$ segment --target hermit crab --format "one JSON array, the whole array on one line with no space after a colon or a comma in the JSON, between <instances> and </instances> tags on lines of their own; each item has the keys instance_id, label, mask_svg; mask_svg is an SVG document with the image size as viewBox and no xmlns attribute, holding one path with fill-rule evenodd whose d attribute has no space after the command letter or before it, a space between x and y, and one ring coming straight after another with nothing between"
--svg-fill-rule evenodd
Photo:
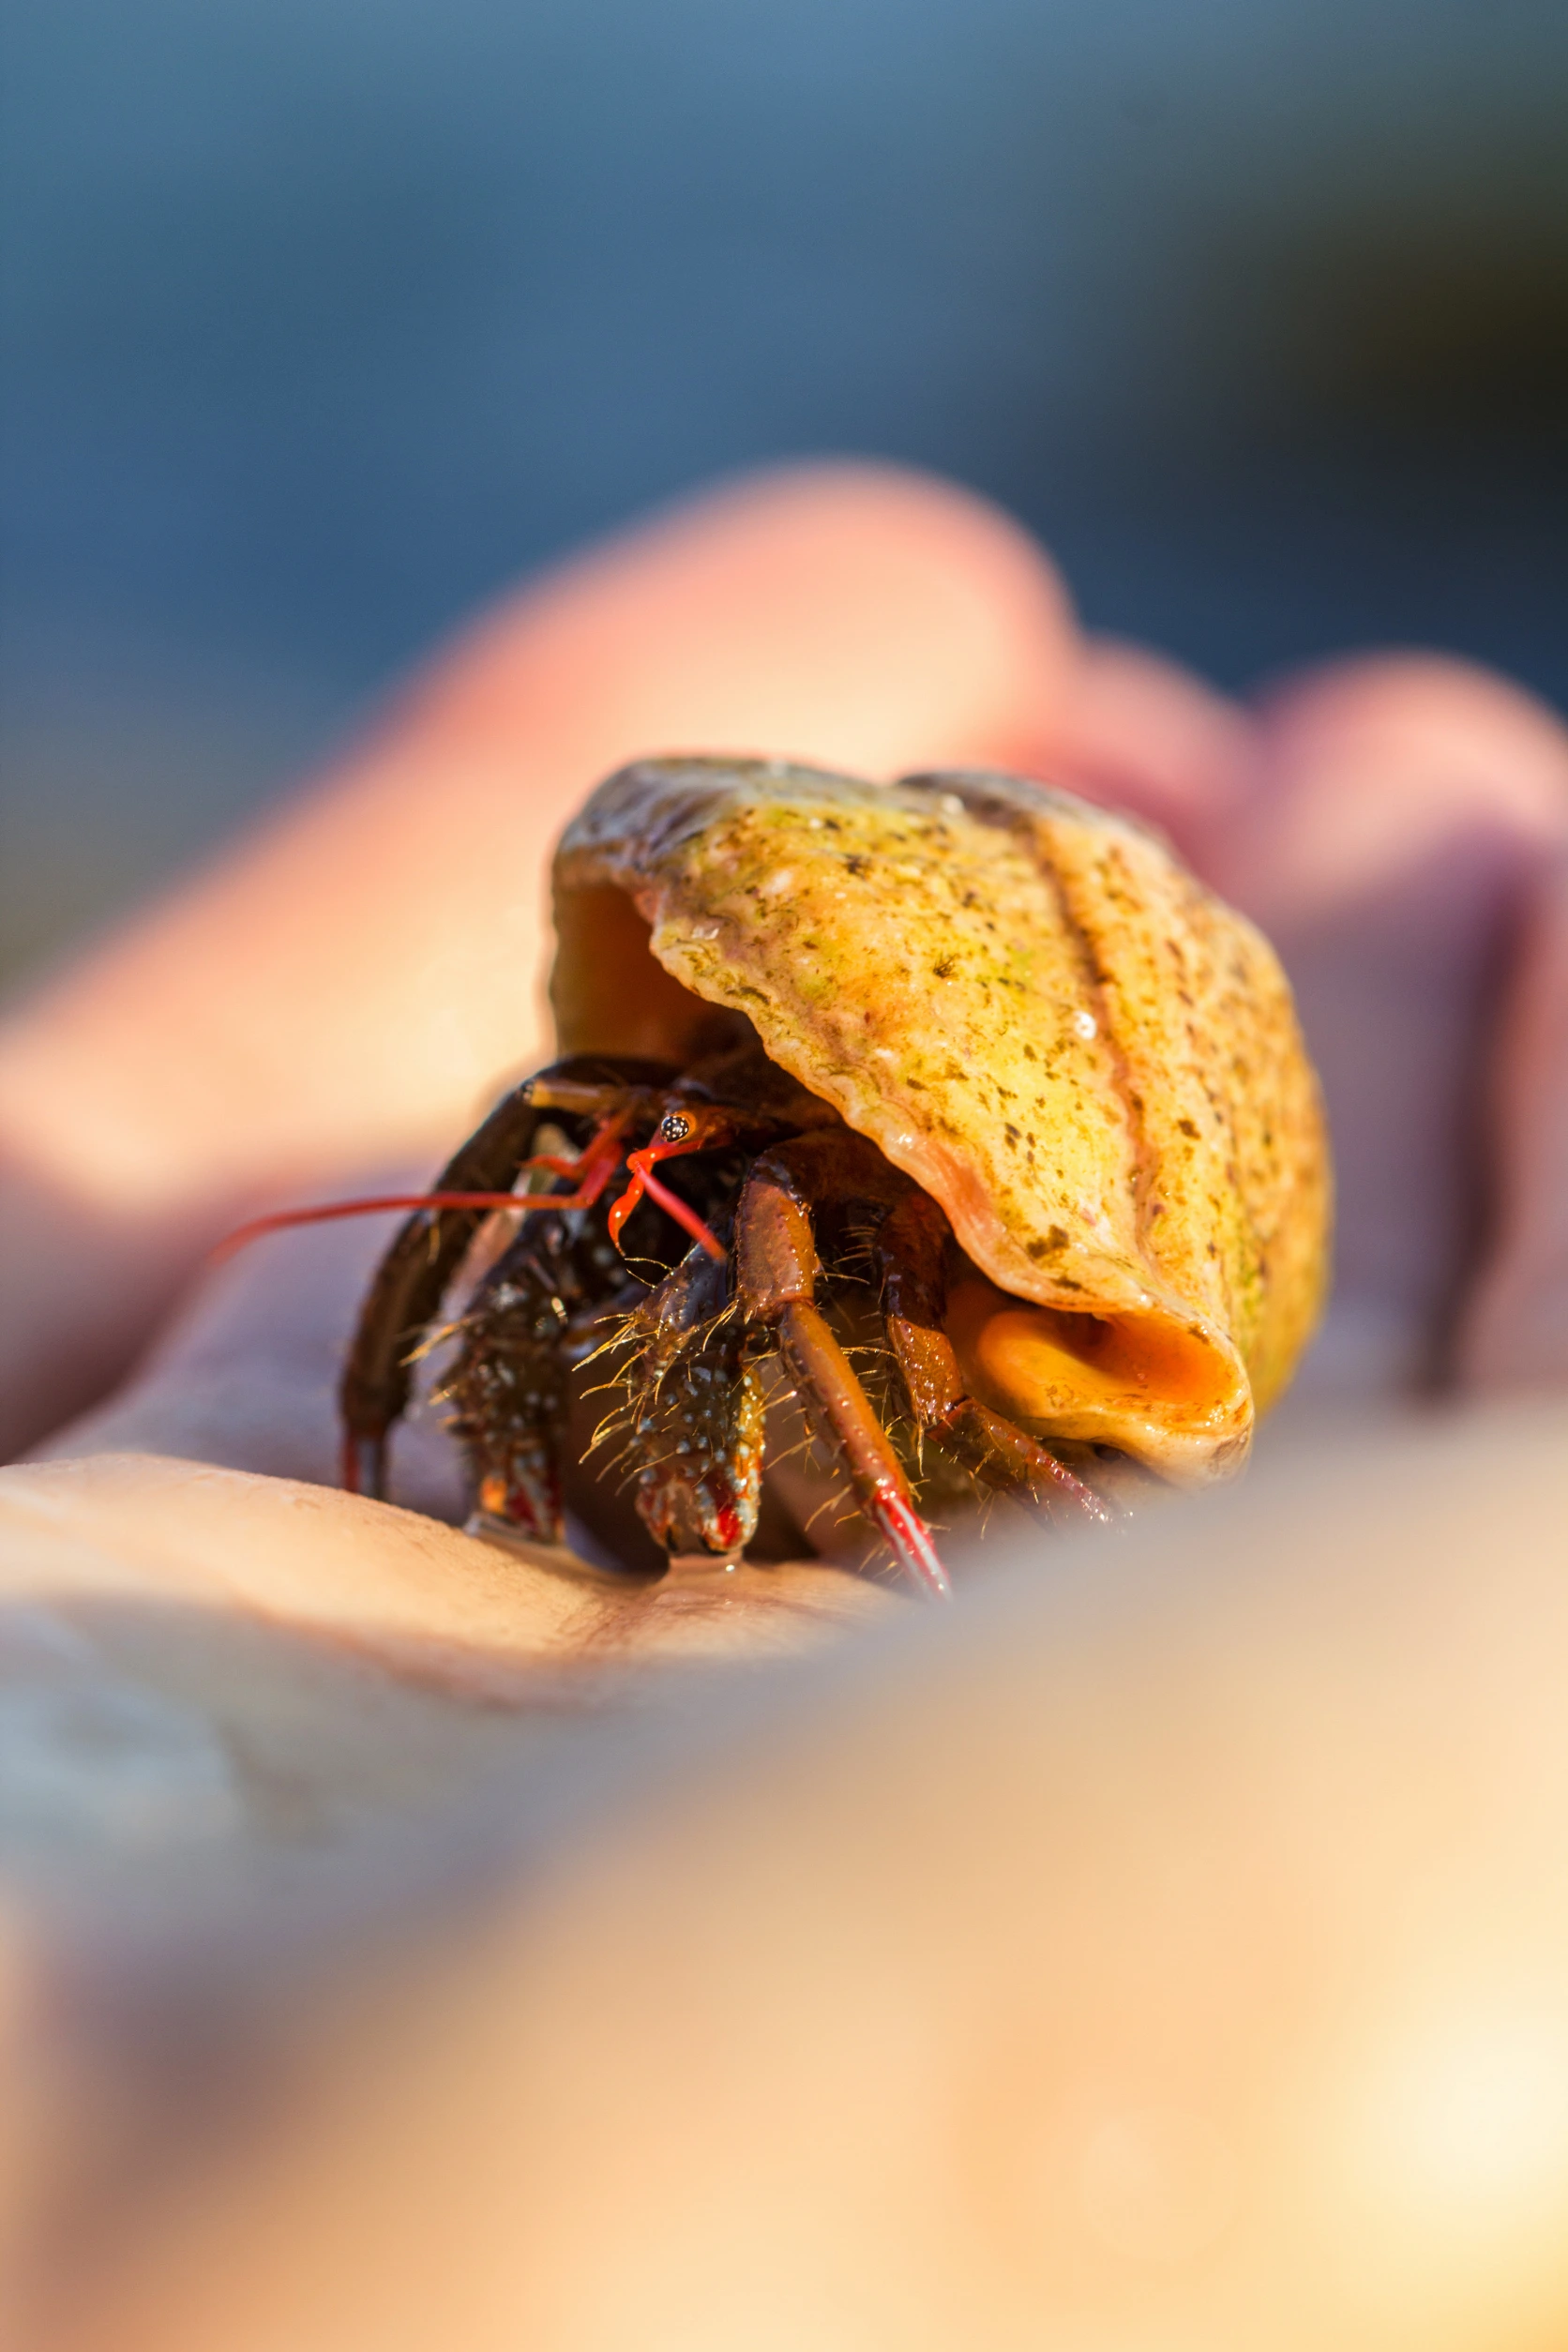
<instances>
[{"instance_id":1,"label":"hermit crab","mask_svg":"<svg viewBox=\"0 0 1568 2352\"><path fill-rule=\"evenodd\" d=\"M1066 1520L1109 1517L1130 1473L1191 1486L1233 1473L1311 1332L1325 1284L1329 1185L1319 1100L1282 972L1266 941L1194 881L1156 835L1063 792L990 773L928 773L881 785L780 761L683 757L635 763L602 784L565 832L555 864L557 1062L507 1094L416 1202L370 1285L341 1380L347 1484L384 1493L389 1435L409 1400L413 1361L444 1330L456 1345L443 1388L483 1521L529 1539L559 1542L571 1485L615 1460L646 1530L671 1555L740 1556L759 1523L771 1399L792 1391L883 1551L928 1592L949 1590L927 1519L967 1498L1004 1493ZM591 1383L607 1399L594 1445L572 1441L573 1398ZM509 1215L511 1236L475 1278L475 1236ZM442 1321L467 1259L467 1298Z\"/></svg>"}]
</instances>

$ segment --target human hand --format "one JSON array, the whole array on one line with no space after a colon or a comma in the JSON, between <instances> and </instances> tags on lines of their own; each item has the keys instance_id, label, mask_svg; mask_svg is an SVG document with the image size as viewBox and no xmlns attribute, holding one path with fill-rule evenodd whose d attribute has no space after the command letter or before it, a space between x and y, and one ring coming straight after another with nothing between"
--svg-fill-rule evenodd
<instances>
[{"instance_id":1,"label":"human hand","mask_svg":"<svg viewBox=\"0 0 1568 2352\"><path fill-rule=\"evenodd\" d=\"M4 1337L15 1429L36 1435L93 1394L147 1335L218 1235L250 1208L357 1187L370 1173L428 1170L501 1078L540 1055L541 880L550 839L591 781L629 753L686 744L785 751L866 772L980 762L1051 776L1163 822L1202 873L1264 921L1290 963L1326 1082L1342 1175L1339 1295L1302 1394L1364 1407L1451 1369L1463 1384L1561 1380L1568 1372L1568 895L1560 879L1568 761L1556 723L1511 688L1454 665L1400 659L1322 672L1247 714L1152 656L1082 638L1047 565L1001 519L936 486L852 468L746 485L545 582L455 649L335 775L217 869L14 1016L0 1045L8 1294L22 1304ZM448 1530L319 1488L189 1466L329 1478L335 1351L382 1232L339 1227L275 1242L201 1284L138 1377L52 1445L59 1459L0 1477L10 1593L61 1629L28 1672L77 1708L133 1689L128 1738L170 1737L176 1794L234 1803L222 1850L266 1885L269 1852L314 1845L364 1874L367 1823L424 1818L530 1741L515 1803L524 1822L540 1782L584 1760L537 1668L814 1632L849 1612L898 1618L898 1606L823 1571L607 1622L603 1593L497 1558ZM987 1939L1033 1951L1006 1889L1024 1851L1116 1852L1117 1830L1082 1790L1089 1728L1041 1781L1018 1749L1018 1802L995 1840L999 1876L972 1894L977 1946L927 2027L938 2055L965 2042L964 2001L984 2001ZM972 1758L1001 1659L1018 1652L1019 1719L1051 1715L1063 1623L1014 1625L1006 1601L948 1697L878 1648L849 1659L845 1709L885 1671L899 1741ZM1327 1475L1312 1515L1259 1482L1265 1526L1211 1523L1217 1591L1194 1599L1193 1636L1233 1651L1240 1578L1262 1550L1310 1577L1314 1560L1351 1549L1367 1580L1390 1546L1347 1542L1361 1504ZM1226 1731L1196 1782L1160 1752L1129 1766L1128 1793L1177 1851L1223 1857L1237 1846L1214 1792L1248 1773L1245 1740ZM1139 1622L1168 1556L1153 1532L1114 1589L1094 1716L1111 1741L1145 1718L1152 1685ZM1423 1595L1396 1563L1392 1598L1366 1580L1328 1606L1312 1705L1283 1711L1277 1769L1316 1772L1316 1738L1367 1602L1420 1621ZM708 1919L773 1766L744 1755L719 1862L673 1817L675 1902ZM1357 1795L1328 1805L1352 1852L1364 1801L1410 1774L1397 1642L1380 1648L1390 1733L1366 1732ZM866 1833L910 1897L954 1856L891 1834L909 1795L871 1779ZM1548 1640L1523 1530L1487 1568L1510 1643ZM1395 1516L1424 1573L1460 1524L1440 1504L1426 1455ZM1296 1675L1289 1624L1269 1622L1246 1654L1259 1723ZM309 1949L331 1947L339 1926L297 1882L277 1899ZM1475 1706L1475 1754L1509 1753L1500 1669ZM987 1796L976 1762L951 1773L953 1853ZM176 1939L189 1891L153 1856L162 1935ZM405 1448L405 1494L441 1500L443 1459ZM833 1938L834 1904L806 1891L797 1954ZM859 1869L810 1802L800 1817L829 1871ZM870 2177L880 2127L870 2112L843 2139L849 2171ZM417 1934L423 1880L400 1849L399 1934ZM565 2048L604 2025L587 1995L558 2014ZM1175 2041L1201 1987L1179 1971L1167 2021ZM1470 1846L1449 1857L1455 1904L1481 1883ZM870 2232L854 2242L889 2294L889 2249ZM1499 1458L1494 1437L1456 1424L1472 1466ZM1276 2049L1289 2023L1264 1997L1259 2035ZM1453 1631L1429 1681L1455 1671L1470 1637ZM1510 1815L1504 1772L1473 1844ZM770 1785L786 1828L797 1757ZM558 2236L585 2277L581 2212ZM105 1445L181 1461L94 1461ZM616 2162L650 2146L628 2125ZM374 2061L400 2083L397 2041ZM1104 1967L1125 1946L1108 1919Z\"/></svg>"}]
</instances>

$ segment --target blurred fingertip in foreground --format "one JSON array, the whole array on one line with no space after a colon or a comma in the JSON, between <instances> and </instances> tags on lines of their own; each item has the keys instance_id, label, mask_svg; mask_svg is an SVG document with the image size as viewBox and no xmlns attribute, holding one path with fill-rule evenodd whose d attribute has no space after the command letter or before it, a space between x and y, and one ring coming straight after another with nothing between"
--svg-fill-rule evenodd
<instances>
[{"instance_id":1,"label":"blurred fingertip in foreground","mask_svg":"<svg viewBox=\"0 0 1568 2352\"><path fill-rule=\"evenodd\" d=\"M436 659L400 714L436 730L505 730L581 701L621 736L598 759L678 747L776 751L874 773L913 763L999 761L1036 737L1063 693L1077 656L1077 631L1066 589L1048 556L1016 521L980 496L932 475L883 463L841 459L786 465L736 477L656 511L525 584Z\"/></svg>"}]
</instances>

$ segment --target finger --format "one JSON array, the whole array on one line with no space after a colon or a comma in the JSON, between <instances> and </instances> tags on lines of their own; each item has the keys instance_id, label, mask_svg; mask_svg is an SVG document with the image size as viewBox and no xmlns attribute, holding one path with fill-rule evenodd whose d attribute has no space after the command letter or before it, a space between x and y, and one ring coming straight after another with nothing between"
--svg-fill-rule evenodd
<instances>
[{"instance_id":1,"label":"finger","mask_svg":"<svg viewBox=\"0 0 1568 2352\"><path fill-rule=\"evenodd\" d=\"M1460 1376L1474 1387L1568 1386L1568 859L1560 859L1540 874L1499 1026L1497 1057L1485 1102L1492 1142L1489 1242L1486 1257L1460 1336Z\"/></svg>"},{"instance_id":2,"label":"finger","mask_svg":"<svg viewBox=\"0 0 1568 2352\"><path fill-rule=\"evenodd\" d=\"M1568 835L1568 735L1545 707L1500 678L1437 657L1386 656L1341 665L1294 682L1259 711L1257 779L1203 852L1210 879L1260 922L1282 952L1325 1088L1339 1187L1336 1292L1326 1333L1307 1368L1303 1393L1356 1392L1430 1380L1449 1368L1455 1311L1477 1245L1492 1138L1485 1130L1484 1069L1493 1042L1495 992L1530 880Z\"/></svg>"},{"instance_id":3,"label":"finger","mask_svg":"<svg viewBox=\"0 0 1568 2352\"><path fill-rule=\"evenodd\" d=\"M1450 862L1458 844L1483 862L1478 890L1516 880L1568 825L1568 734L1553 711L1508 680L1459 660L1426 655L1391 655L1345 661L1292 680L1264 699L1259 711L1264 769L1229 841L1228 867L1232 882L1275 923L1297 925L1401 888L1413 869Z\"/></svg>"},{"instance_id":4,"label":"finger","mask_svg":"<svg viewBox=\"0 0 1568 2352\"><path fill-rule=\"evenodd\" d=\"M461 640L335 771L228 857L20 1011L0 1041L0 1144L11 1171L0 1212L8 1304L35 1335L25 1362L13 1337L5 1372L12 1445L106 1381L193 1259L255 1193L427 1150L465 1124L502 1074L539 1057L548 850L565 817L594 781L629 756L675 747L776 751L881 773L917 763L1003 761L1037 731L1072 656L1073 628L1055 575L1024 536L983 503L930 480L887 469L832 466L765 476L682 509L546 579Z\"/></svg>"}]
</instances>

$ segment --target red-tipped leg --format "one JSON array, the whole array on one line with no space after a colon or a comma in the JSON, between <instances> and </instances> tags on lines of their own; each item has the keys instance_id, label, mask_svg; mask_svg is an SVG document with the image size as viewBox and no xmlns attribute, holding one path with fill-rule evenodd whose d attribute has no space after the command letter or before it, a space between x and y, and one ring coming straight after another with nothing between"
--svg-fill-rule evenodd
<instances>
[{"instance_id":1,"label":"red-tipped leg","mask_svg":"<svg viewBox=\"0 0 1568 2352\"><path fill-rule=\"evenodd\" d=\"M916 1586L937 1599L952 1598L952 1586L929 1530L917 1511L898 1459L843 1350L816 1306L798 1300L785 1304L776 1323L785 1362L833 1440L862 1504L889 1543L901 1569Z\"/></svg>"},{"instance_id":2,"label":"red-tipped leg","mask_svg":"<svg viewBox=\"0 0 1568 2352\"><path fill-rule=\"evenodd\" d=\"M836 1445L862 1506L889 1543L899 1566L913 1584L933 1598L951 1599L952 1586L928 1529L918 1513L898 1459L843 1350L813 1302L818 1264L808 1212L793 1192L787 1168L771 1154L753 1165L737 1218L740 1288L748 1321L772 1323L777 1332L781 1351L808 1405Z\"/></svg>"},{"instance_id":3,"label":"red-tipped leg","mask_svg":"<svg viewBox=\"0 0 1568 2352\"><path fill-rule=\"evenodd\" d=\"M340 1485L345 1492L384 1500L387 1460L387 1443L384 1436L370 1437L345 1430L342 1436L340 1455Z\"/></svg>"},{"instance_id":4,"label":"red-tipped leg","mask_svg":"<svg viewBox=\"0 0 1568 2352\"><path fill-rule=\"evenodd\" d=\"M911 1505L894 1495L881 1499L872 1513L905 1574L935 1599L952 1599L952 1583L935 1546L929 1529Z\"/></svg>"}]
</instances>

